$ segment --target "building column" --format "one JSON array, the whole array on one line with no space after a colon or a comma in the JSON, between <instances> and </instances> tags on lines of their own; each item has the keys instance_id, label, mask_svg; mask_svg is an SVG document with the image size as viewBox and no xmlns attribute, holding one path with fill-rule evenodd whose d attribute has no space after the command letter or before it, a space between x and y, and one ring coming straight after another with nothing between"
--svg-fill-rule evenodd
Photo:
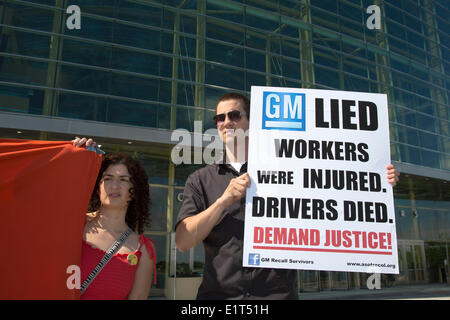
<instances>
[{"instance_id":1,"label":"building column","mask_svg":"<svg viewBox=\"0 0 450 320\"><path fill-rule=\"evenodd\" d=\"M271 53L270 55L271 49L271 40L270 35L266 37L265 56L265 64L266 68L265 72L266 82L266 86L271 86Z\"/></svg>"},{"instance_id":2,"label":"building column","mask_svg":"<svg viewBox=\"0 0 450 320\"><path fill-rule=\"evenodd\" d=\"M62 8L64 10L56 10L54 13L52 31L54 34L50 36L50 42L49 59L56 60L60 60L62 52L62 43L63 41L60 35L64 33L65 22L64 17L65 9L67 6L67 0L56 0L54 5L58 8ZM59 93L54 90L46 89L43 102L42 114L45 115L56 116L58 113L58 101ZM59 83L60 69L59 63L55 62L49 62L47 72L46 81L45 85L48 87L53 88Z\"/></svg>"},{"instance_id":3,"label":"building column","mask_svg":"<svg viewBox=\"0 0 450 320\"><path fill-rule=\"evenodd\" d=\"M387 29L386 24L384 3L380 0L375 0L374 4L380 7L382 17L381 30L374 30L371 32L375 32L375 40L377 44L387 54L381 54L377 52L374 52L376 67L376 73L378 85L378 92L386 94L387 96L388 103L392 101L394 96L392 90L393 84L391 72L389 71L390 63L387 52L389 52L389 45L386 33ZM398 115L395 107L388 107L389 119L398 122ZM397 158L401 154L396 143L393 149L391 146L391 153L393 158ZM390 141L398 141L397 136L398 127L394 130L390 129ZM399 160L408 162L410 161L408 153L406 155L406 159L399 159Z\"/></svg>"},{"instance_id":4,"label":"building column","mask_svg":"<svg viewBox=\"0 0 450 320\"><path fill-rule=\"evenodd\" d=\"M440 41L438 33L436 32L437 26L434 18L435 12L435 8L430 0L423 0L423 5L425 10L422 10L425 22L424 27L425 37L428 44L429 51L432 55L431 59L428 59L428 64L431 70L444 74L444 68L442 62L442 53L439 45ZM430 87L430 91L432 99L440 104L433 108L435 116L441 119L448 119L448 97L445 89L442 90L435 87ZM443 152L441 154L441 168L450 168L450 161L449 157L446 157L445 152L450 151L450 142L446 142L441 138L442 143L441 147ZM445 82L439 77L433 76L433 74L429 73L430 82L442 88L445 88ZM439 127L440 128L439 133L444 136L449 136L449 126L440 124Z\"/></svg>"},{"instance_id":5,"label":"building column","mask_svg":"<svg viewBox=\"0 0 450 320\"><path fill-rule=\"evenodd\" d=\"M203 121L205 117L204 113L205 103L205 89L204 85L205 81L205 52L206 20L206 1L202 0L197 0L197 6L198 14L197 19L196 52L196 72L195 79L196 83L195 88L195 93L194 104L196 108L195 113L195 121L201 121L202 125L202 133L204 129L204 121Z\"/></svg>"},{"instance_id":6,"label":"building column","mask_svg":"<svg viewBox=\"0 0 450 320\"><path fill-rule=\"evenodd\" d=\"M176 122L177 106L176 108L178 93L178 82L177 82L179 70L180 41L179 31L180 27L180 15L178 11L176 11L174 20L173 41L172 73L171 88L171 99L170 122L170 129L175 131L176 127Z\"/></svg>"},{"instance_id":7,"label":"building column","mask_svg":"<svg viewBox=\"0 0 450 320\"><path fill-rule=\"evenodd\" d=\"M301 79L303 83L303 88L312 88L315 82L314 76L313 61L312 35L311 31L303 28L298 28L299 36L300 63L300 69ZM310 25L311 23L310 0L302 0L300 10L300 20Z\"/></svg>"}]
</instances>

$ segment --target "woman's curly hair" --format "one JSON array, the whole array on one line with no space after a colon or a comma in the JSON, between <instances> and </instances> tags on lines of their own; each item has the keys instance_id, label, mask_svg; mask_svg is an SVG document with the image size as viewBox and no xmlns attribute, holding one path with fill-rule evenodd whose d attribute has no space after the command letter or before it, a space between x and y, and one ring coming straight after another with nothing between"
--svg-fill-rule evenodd
<instances>
[{"instance_id":1,"label":"woman's curly hair","mask_svg":"<svg viewBox=\"0 0 450 320\"><path fill-rule=\"evenodd\" d=\"M98 211L101 205L100 198L99 187L104 173L109 166L122 164L126 166L131 177L130 180L133 186L129 191L131 200L129 201L125 220L128 226L134 231L140 234L144 232L145 227L150 224L150 215L151 201L147 174L140 163L127 154L121 153L114 153L104 156L88 208L88 212Z\"/></svg>"}]
</instances>

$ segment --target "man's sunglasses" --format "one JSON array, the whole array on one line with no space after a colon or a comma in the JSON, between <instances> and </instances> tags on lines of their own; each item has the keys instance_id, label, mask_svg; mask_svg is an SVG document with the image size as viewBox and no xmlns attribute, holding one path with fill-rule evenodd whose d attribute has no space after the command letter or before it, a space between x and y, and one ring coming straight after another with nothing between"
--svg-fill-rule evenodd
<instances>
[{"instance_id":1,"label":"man's sunglasses","mask_svg":"<svg viewBox=\"0 0 450 320\"><path fill-rule=\"evenodd\" d=\"M219 123L224 122L226 118L227 115L229 119L231 121L239 121L242 117L242 116L246 114L242 114L239 110L234 110L225 114L225 113L215 115L213 119L216 125Z\"/></svg>"}]
</instances>

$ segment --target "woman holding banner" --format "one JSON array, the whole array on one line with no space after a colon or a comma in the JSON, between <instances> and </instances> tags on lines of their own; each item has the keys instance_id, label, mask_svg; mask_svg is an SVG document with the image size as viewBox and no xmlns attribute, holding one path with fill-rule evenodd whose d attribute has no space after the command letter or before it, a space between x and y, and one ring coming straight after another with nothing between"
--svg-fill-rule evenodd
<instances>
[{"instance_id":1,"label":"woman holding banner","mask_svg":"<svg viewBox=\"0 0 450 320\"><path fill-rule=\"evenodd\" d=\"M104 156L88 209L87 220L84 230L81 275L82 293L80 298L88 300L147 299L151 285L152 273L156 282L156 257L152 241L143 235L145 225L149 223L149 209L150 203L148 179L145 171L139 163L128 155L117 153ZM93 270L99 269L98 265L110 247L119 238L125 239L118 246L118 250L97 274L92 275ZM73 145L78 147L95 145L95 141L77 138L73 141Z\"/></svg>"}]
</instances>

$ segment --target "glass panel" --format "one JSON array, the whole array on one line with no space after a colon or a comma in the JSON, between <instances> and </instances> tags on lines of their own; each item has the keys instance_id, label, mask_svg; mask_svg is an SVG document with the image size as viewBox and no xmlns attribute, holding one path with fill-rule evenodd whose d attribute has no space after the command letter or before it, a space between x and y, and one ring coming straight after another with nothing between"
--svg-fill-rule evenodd
<instances>
[{"instance_id":1,"label":"glass panel","mask_svg":"<svg viewBox=\"0 0 450 320\"><path fill-rule=\"evenodd\" d=\"M150 79L140 77L118 74L110 74L110 80L106 74L95 72L95 76L91 73L87 72L84 80L87 82L92 84L95 91L100 93L104 90L115 96L118 96L136 99L145 100L157 101L158 97L158 80ZM83 91L91 91L86 88L88 87L83 87ZM101 82L105 87L101 89L97 89L101 86ZM72 87L75 87L79 84L72 83Z\"/></svg>"},{"instance_id":2,"label":"glass panel","mask_svg":"<svg viewBox=\"0 0 450 320\"><path fill-rule=\"evenodd\" d=\"M155 26L157 27L161 25L162 12L163 12L161 8L155 7L148 4L143 4L137 3L133 1L119 1L117 5L117 15L118 19L120 19L142 24Z\"/></svg>"},{"instance_id":3,"label":"glass panel","mask_svg":"<svg viewBox=\"0 0 450 320\"><path fill-rule=\"evenodd\" d=\"M189 265L190 261L190 250L184 251L186 252L181 252L177 250L176 253L176 276L179 277L184 277L191 276L192 274L192 270L191 270Z\"/></svg>"},{"instance_id":4,"label":"glass panel","mask_svg":"<svg viewBox=\"0 0 450 320\"><path fill-rule=\"evenodd\" d=\"M338 25L338 19L336 14L329 13L323 10L315 8L311 6L311 20L314 25L322 26L329 29L336 30ZM326 6L327 10L332 10L332 9L336 10L336 1L322 1L316 0L318 1L312 1L312 5L317 6Z\"/></svg>"},{"instance_id":5,"label":"glass panel","mask_svg":"<svg viewBox=\"0 0 450 320\"><path fill-rule=\"evenodd\" d=\"M236 47L232 46L229 46L218 43L207 41L206 44L206 60L219 62L227 65L231 65L240 67L244 67L244 52L243 48Z\"/></svg>"},{"instance_id":6,"label":"glass panel","mask_svg":"<svg viewBox=\"0 0 450 320\"><path fill-rule=\"evenodd\" d=\"M369 84L367 80L345 74L344 77L344 89L348 91L367 92L369 91Z\"/></svg>"},{"instance_id":7,"label":"glass panel","mask_svg":"<svg viewBox=\"0 0 450 320\"><path fill-rule=\"evenodd\" d=\"M348 288L351 289L356 289L360 287L359 278L359 273L355 272L348 272L347 274L348 284Z\"/></svg>"},{"instance_id":8,"label":"glass panel","mask_svg":"<svg viewBox=\"0 0 450 320\"><path fill-rule=\"evenodd\" d=\"M172 91L172 82L163 80L158 80L159 85L158 96L158 101L168 103L172 103L171 98L172 100L172 95L171 97ZM155 82L157 81L155 80L154 80Z\"/></svg>"},{"instance_id":9,"label":"glass panel","mask_svg":"<svg viewBox=\"0 0 450 320\"><path fill-rule=\"evenodd\" d=\"M101 71L84 68L74 67L75 66L62 65L60 69L60 87L79 91L91 92L107 94L109 93L109 85L111 78L111 73L106 71Z\"/></svg>"},{"instance_id":10,"label":"glass panel","mask_svg":"<svg viewBox=\"0 0 450 320\"><path fill-rule=\"evenodd\" d=\"M331 276L330 272L326 271L319 271L320 277L320 290L331 290Z\"/></svg>"},{"instance_id":11,"label":"glass panel","mask_svg":"<svg viewBox=\"0 0 450 320\"><path fill-rule=\"evenodd\" d=\"M340 18L340 24L339 29L341 32L341 34L348 35L352 37L361 40L365 39L364 38L364 32L365 24L362 24L361 21L357 22L357 23Z\"/></svg>"},{"instance_id":12,"label":"glass panel","mask_svg":"<svg viewBox=\"0 0 450 320\"><path fill-rule=\"evenodd\" d=\"M43 100L44 100L45 92L44 90L31 89L13 86L4 86L0 85L0 110L5 111L9 111L25 113L38 114L42 114Z\"/></svg>"},{"instance_id":13,"label":"glass panel","mask_svg":"<svg viewBox=\"0 0 450 320\"><path fill-rule=\"evenodd\" d=\"M393 22L389 20L386 21L387 30L389 34L396 37L400 39L405 39L406 35L404 28L400 26L397 22ZM390 9L389 12L391 11Z\"/></svg>"},{"instance_id":14,"label":"glass panel","mask_svg":"<svg viewBox=\"0 0 450 320\"><path fill-rule=\"evenodd\" d=\"M406 267L404 263L405 259L404 245L400 242L398 244L398 254L399 270L399 274L397 277L397 281L405 283L407 280L406 271Z\"/></svg>"},{"instance_id":15,"label":"glass panel","mask_svg":"<svg viewBox=\"0 0 450 320\"><path fill-rule=\"evenodd\" d=\"M57 115L63 117L82 119L100 121L106 121L107 113L106 111L107 99L102 97L94 97L85 95L81 95L65 93L59 93L58 96L58 111Z\"/></svg>"},{"instance_id":16,"label":"glass panel","mask_svg":"<svg viewBox=\"0 0 450 320\"><path fill-rule=\"evenodd\" d=\"M45 58L49 58L50 37L46 35L42 35L22 32L16 30L12 32L7 28L2 28L1 33L1 50L5 52L24 55ZM5 58L0 57L1 61Z\"/></svg>"},{"instance_id":17,"label":"glass panel","mask_svg":"<svg viewBox=\"0 0 450 320\"><path fill-rule=\"evenodd\" d=\"M202 244L201 242L200 244L193 248L193 268L192 270L194 274L202 274L203 272L205 259L203 242Z\"/></svg>"},{"instance_id":18,"label":"glass panel","mask_svg":"<svg viewBox=\"0 0 450 320\"><path fill-rule=\"evenodd\" d=\"M344 57L343 60L343 71L364 77L367 77L367 70L366 68L359 59L356 59L348 57Z\"/></svg>"},{"instance_id":19,"label":"glass panel","mask_svg":"<svg viewBox=\"0 0 450 320\"><path fill-rule=\"evenodd\" d=\"M440 155L441 154L426 150L421 150L422 164L425 166L435 168L441 168L440 159Z\"/></svg>"},{"instance_id":20,"label":"glass panel","mask_svg":"<svg viewBox=\"0 0 450 320\"><path fill-rule=\"evenodd\" d=\"M244 79L244 75L243 71L236 70L227 68L220 66L210 64L206 64L206 83L209 84L221 86L226 88L230 88L242 90L245 88Z\"/></svg>"},{"instance_id":21,"label":"glass panel","mask_svg":"<svg viewBox=\"0 0 450 320\"><path fill-rule=\"evenodd\" d=\"M194 106L195 91L195 87L194 84L192 84L178 83L178 89L177 104L182 105L190 106Z\"/></svg>"},{"instance_id":22,"label":"glass panel","mask_svg":"<svg viewBox=\"0 0 450 320\"><path fill-rule=\"evenodd\" d=\"M108 121L111 122L127 124L139 126L158 127L158 117L160 113L159 110L165 107L158 107L158 105L149 104L145 103L139 103L126 101L122 101L109 99L108 102ZM161 127L167 127L168 123L161 123Z\"/></svg>"},{"instance_id":23,"label":"glass panel","mask_svg":"<svg viewBox=\"0 0 450 320\"><path fill-rule=\"evenodd\" d=\"M297 38L299 37L299 33L298 22L301 12L299 8L295 9L290 8L288 9L284 9L282 13L284 15L295 17L295 20L292 20L283 16L281 16L281 21L280 34L293 38ZM299 7L300 5L299 3L294 6L295 7Z\"/></svg>"},{"instance_id":24,"label":"glass panel","mask_svg":"<svg viewBox=\"0 0 450 320\"><path fill-rule=\"evenodd\" d=\"M418 146L419 146L419 143L418 134L417 130L408 128L408 127L399 126L398 129L398 137L400 142L402 142L413 145Z\"/></svg>"},{"instance_id":25,"label":"glass panel","mask_svg":"<svg viewBox=\"0 0 450 320\"><path fill-rule=\"evenodd\" d=\"M412 227L413 229L412 222L412 213L410 208L407 208L401 207L396 210L396 221L397 237L400 238L407 239L411 239L413 236ZM399 201L397 199L396 201L396 206Z\"/></svg>"},{"instance_id":26,"label":"glass panel","mask_svg":"<svg viewBox=\"0 0 450 320\"><path fill-rule=\"evenodd\" d=\"M73 35L89 39L108 42L113 42L113 35L114 23L109 21L102 20L84 16L82 18L82 22L81 28L77 30L78 29L71 30L71 35Z\"/></svg>"},{"instance_id":27,"label":"glass panel","mask_svg":"<svg viewBox=\"0 0 450 320\"><path fill-rule=\"evenodd\" d=\"M414 254L411 245L406 245L405 243L405 249L407 266L408 274L409 281L413 281L417 280L416 277L415 273Z\"/></svg>"},{"instance_id":28,"label":"glass panel","mask_svg":"<svg viewBox=\"0 0 450 320\"><path fill-rule=\"evenodd\" d=\"M157 235L150 233L146 233L147 237L154 241L155 245L156 258L157 264L156 263L157 275L157 281L156 288L164 289L166 285L165 282L166 276L168 272L166 268L166 254L168 237L164 235ZM160 291L156 291L152 289L150 294L151 296L156 295L163 295L164 293ZM156 285L152 284L153 288Z\"/></svg>"},{"instance_id":29,"label":"glass panel","mask_svg":"<svg viewBox=\"0 0 450 320\"><path fill-rule=\"evenodd\" d=\"M168 5L173 7L185 9L196 9L197 7L197 0L166 0L162 1L159 1L157 2L164 3L164 5Z\"/></svg>"},{"instance_id":30,"label":"glass panel","mask_svg":"<svg viewBox=\"0 0 450 320\"><path fill-rule=\"evenodd\" d=\"M359 275L360 289L367 289L367 279L372 275L369 273L358 273Z\"/></svg>"},{"instance_id":31,"label":"glass panel","mask_svg":"<svg viewBox=\"0 0 450 320\"><path fill-rule=\"evenodd\" d=\"M346 18L351 20L356 23L361 24L362 18L362 13L361 9L357 6L352 5L345 3L341 0L338 4L339 8L339 15Z\"/></svg>"},{"instance_id":32,"label":"glass panel","mask_svg":"<svg viewBox=\"0 0 450 320\"><path fill-rule=\"evenodd\" d=\"M335 71L317 66L314 67L315 77L316 83L319 84L326 86L331 88L338 89L340 88L339 77L339 73Z\"/></svg>"},{"instance_id":33,"label":"glass panel","mask_svg":"<svg viewBox=\"0 0 450 320\"><path fill-rule=\"evenodd\" d=\"M318 271L305 270L301 270L300 273L302 287L304 292L313 291L319 291L318 282Z\"/></svg>"},{"instance_id":34,"label":"glass panel","mask_svg":"<svg viewBox=\"0 0 450 320\"><path fill-rule=\"evenodd\" d=\"M300 64L298 61L294 61L286 59L282 59L283 66L283 76L298 80L301 80L300 69Z\"/></svg>"},{"instance_id":35,"label":"glass panel","mask_svg":"<svg viewBox=\"0 0 450 320\"><path fill-rule=\"evenodd\" d=\"M421 150L417 148L408 146L406 147L407 151L407 154L409 157L411 163L415 164L422 165L421 152Z\"/></svg>"},{"instance_id":36,"label":"glass panel","mask_svg":"<svg viewBox=\"0 0 450 320\"><path fill-rule=\"evenodd\" d=\"M217 127L213 120L213 118L215 114L215 110L204 110L204 129L205 131L209 129L217 129Z\"/></svg>"},{"instance_id":37,"label":"glass panel","mask_svg":"<svg viewBox=\"0 0 450 320\"><path fill-rule=\"evenodd\" d=\"M219 21L211 18L207 18L206 37L236 44L243 45L245 40L244 28L233 24L229 24L223 21Z\"/></svg>"},{"instance_id":38,"label":"glass panel","mask_svg":"<svg viewBox=\"0 0 450 320\"><path fill-rule=\"evenodd\" d=\"M95 1L85 1L82 5L81 11L85 11L87 13L106 16L113 16L115 12L115 7L116 6L112 5L111 1L105 0L99 0Z\"/></svg>"},{"instance_id":39,"label":"glass panel","mask_svg":"<svg viewBox=\"0 0 450 320\"><path fill-rule=\"evenodd\" d=\"M183 107L178 107L176 110L176 128L182 128L186 129L190 131L194 131L195 109L186 107L182 108Z\"/></svg>"},{"instance_id":40,"label":"glass panel","mask_svg":"<svg viewBox=\"0 0 450 320\"><path fill-rule=\"evenodd\" d=\"M342 52L357 57L365 59L367 55L367 51L366 51L365 47L357 46L354 45L349 43L343 42L342 43ZM365 67L365 64L362 64L361 60L356 60L355 58L355 63L359 65L361 67Z\"/></svg>"},{"instance_id":41,"label":"glass panel","mask_svg":"<svg viewBox=\"0 0 450 320\"><path fill-rule=\"evenodd\" d=\"M389 47L391 51L397 53L402 56L408 56L407 46L405 42L401 41L396 38L389 36L388 37Z\"/></svg>"},{"instance_id":42,"label":"glass panel","mask_svg":"<svg viewBox=\"0 0 450 320\"><path fill-rule=\"evenodd\" d=\"M20 58L4 58L0 56L0 80L5 81L28 84L35 85L41 85L43 86L48 85L47 80L49 64L47 63L28 60ZM56 64L52 64L53 67Z\"/></svg>"},{"instance_id":43,"label":"glass panel","mask_svg":"<svg viewBox=\"0 0 450 320\"><path fill-rule=\"evenodd\" d=\"M15 3L6 3L6 11L10 17L8 20L8 24L24 28L28 28L37 30L41 30L51 32L53 27L53 20L55 12L50 9L45 9L34 7L24 5Z\"/></svg>"},{"instance_id":44,"label":"glass panel","mask_svg":"<svg viewBox=\"0 0 450 320\"><path fill-rule=\"evenodd\" d=\"M54 0L33 0L29 1L29 2L41 4L52 5L54 5Z\"/></svg>"},{"instance_id":45,"label":"glass panel","mask_svg":"<svg viewBox=\"0 0 450 320\"><path fill-rule=\"evenodd\" d=\"M326 50L323 49L315 46L313 49L314 55L314 63L329 67L335 69L339 69L338 57L337 56L334 52Z\"/></svg>"},{"instance_id":46,"label":"glass panel","mask_svg":"<svg viewBox=\"0 0 450 320\"><path fill-rule=\"evenodd\" d=\"M446 254L446 242L425 242L425 252L427 264L427 271L430 283L447 283L446 265L445 262L447 257Z\"/></svg>"},{"instance_id":47,"label":"glass panel","mask_svg":"<svg viewBox=\"0 0 450 320\"><path fill-rule=\"evenodd\" d=\"M176 256L176 277L197 277L202 276L204 264L204 251L203 244L201 243L193 248L184 252L177 251Z\"/></svg>"},{"instance_id":48,"label":"glass panel","mask_svg":"<svg viewBox=\"0 0 450 320\"><path fill-rule=\"evenodd\" d=\"M274 32L278 29L280 25L279 16L272 13L273 12L264 11L247 7L246 10L245 21L247 25L256 28L262 29L269 32Z\"/></svg>"},{"instance_id":49,"label":"glass panel","mask_svg":"<svg viewBox=\"0 0 450 320\"><path fill-rule=\"evenodd\" d=\"M181 164L179 165L175 165L175 179L174 184L177 186L184 186L188 176L196 170L201 168L203 166L201 165L193 165Z\"/></svg>"},{"instance_id":50,"label":"glass panel","mask_svg":"<svg viewBox=\"0 0 450 320\"><path fill-rule=\"evenodd\" d=\"M281 44L282 54L285 56L291 57L297 59L301 58L300 57L300 50L299 43L297 42L292 41L282 40L282 46Z\"/></svg>"},{"instance_id":51,"label":"glass panel","mask_svg":"<svg viewBox=\"0 0 450 320\"><path fill-rule=\"evenodd\" d=\"M266 72L266 54L263 52L259 52L252 50L247 49L246 52L246 68L262 72Z\"/></svg>"},{"instance_id":52,"label":"glass panel","mask_svg":"<svg viewBox=\"0 0 450 320\"><path fill-rule=\"evenodd\" d=\"M424 272L422 260L421 250L421 246L417 245L414 245L413 248L414 248L415 260L416 276L418 281L423 281L424 279Z\"/></svg>"},{"instance_id":53,"label":"glass panel","mask_svg":"<svg viewBox=\"0 0 450 320\"><path fill-rule=\"evenodd\" d=\"M149 182L151 184L165 184L165 185L169 183L168 174L169 176L169 163L168 159L160 159L145 157L138 160L145 169L148 176ZM151 195L152 200L154 195Z\"/></svg>"},{"instance_id":54,"label":"glass panel","mask_svg":"<svg viewBox=\"0 0 450 320\"><path fill-rule=\"evenodd\" d=\"M348 288L347 281L347 273L345 272L331 272L332 276L332 285L333 289L346 289Z\"/></svg>"},{"instance_id":55,"label":"glass panel","mask_svg":"<svg viewBox=\"0 0 450 320\"><path fill-rule=\"evenodd\" d=\"M174 19L175 13L169 9L167 8L163 8L163 14L161 18L161 26L169 30L174 30Z\"/></svg>"},{"instance_id":56,"label":"glass panel","mask_svg":"<svg viewBox=\"0 0 450 320\"><path fill-rule=\"evenodd\" d=\"M229 91L225 89L221 89L210 87L205 87L205 105L204 107L215 112L217 102L223 94L227 93Z\"/></svg>"},{"instance_id":57,"label":"glass panel","mask_svg":"<svg viewBox=\"0 0 450 320\"><path fill-rule=\"evenodd\" d=\"M270 1L265 2L258 0L246 0L245 3L254 7L260 8L265 10L274 12L278 11L278 0L269 2Z\"/></svg>"},{"instance_id":58,"label":"glass panel","mask_svg":"<svg viewBox=\"0 0 450 320\"><path fill-rule=\"evenodd\" d=\"M173 41L174 43L173 37L173 33L163 32L161 32L161 51L164 52L171 54L173 53Z\"/></svg>"},{"instance_id":59,"label":"glass panel","mask_svg":"<svg viewBox=\"0 0 450 320\"><path fill-rule=\"evenodd\" d=\"M123 45L145 49L152 50L159 50L160 46L160 38L161 32L158 30L145 29L138 27L126 25L114 25L114 30L112 38L112 42Z\"/></svg>"},{"instance_id":60,"label":"glass panel","mask_svg":"<svg viewBox=\"0 0 450 320\"><path fill-rule=\"evenodd\" d=\"M254 49L258 49L264 51L266 51L267 45L267 35L253 30L247 30L245 37L246 41L246 46L247 46Z\"/></svg>"},{"instance_id":61,"label":"glass panel","mask_svg":"<svg viewBox=\"0 0 450 320\"><path fill-rule=\"evenodd\" d=\"M259 74L251 72L246 72L246 86L245 90L250 92L252 84L254 86L264 86L269 84L266 81L266 76L263 74Z\"/></svg>"},{"instance_id":62,"label":"glass panel","mask_svg":"<svg viewBox=\"0 0 450 320\"><path fill-rule=\"evenodd\" d=\"M206 8L208 16L216 17L228 21L238 23L243 23L243 17L244 9L234 4L230 4L226 2L221 3L215 0L213 4L212 1L207 1L207 5Z\"/></svg>"},{"instance_id":63,"label":"glass panel","mask_svg":"<svg viewBox=\"0 0 450 320\"><path fill-rule=\"evenodd\" d=\"M283 67L282 62L280 57L272 55L270 61L271 59L271 66L270 73L273 75L277 75L281 76L282 74Z\"/></svg>"},{"instance_id":64,"label":"glass panel","mask_svg":"<svg viewBox=\"0 0 450 320\"><path fill-rule=\"evenodd\" d=\"M62 60L64 61L103 67L111 67L111 54L113 62L114 61L119 58L135 58L138 54L129 52L115 48L113 55L111 47L98 44L87 43L76 40L69 39L65 39L62 45ZM119 68L124 68L124 70L128 70L128 66L132 60L121 60L120 63ZM137 70L131 69L128 71L135 71Z\"/></svg>"},{"instance_id":65,"label":"glass panel","mask_svg":"<svg viewBox=\"0 0 450 320\"><path fill-rule=\"evenodd\" d=\"M197 32L197 18L192 16L184 15L180 15L180 31L184 32L185 33L189 33L195 35Z\"/></svg>"},{"instance_id":66,"label":"glass panel","mask_svg":"<svg viewBox=\"0 0 450 320\"><path fill-rule=\"evenodd\" d=\"M180 35L179 38L179 45L180 55L189 57L196 58L196 48L197 42L195 38L187 36L184 36Z\"/></svg>"},{"instance_id":67,"label":"glass panel","mask_svg":"<svg viewBox=\"0 0 450 320\"><path fill-rule=\"evenodd\" d=\"M173 210L172 225L172 232L176 232L175 228L177 221L179 210L181 209L183 198L183 189L176 188L174 191L174 199L175 199L173 204L174 206Z\"/></svg>"},{"instance_id":68,"label":"glass panel","mask_svg":"<svg viewBox=\"0 0 450 320\"><path fill-rule=\"evenodd\" d=\"M426 55L424 51L420 49L414 48L416 47L409 46L408 51L409 49L409 57L413 60L422 64L426 64ZM416 36L415 34L414 36Z\"/></svg>"},{"instance_id":69,"label":"glass panel","mask_svg":"<svg viewBox=\"0 0 450 320\"><path fill-rule=\"evenodd\" d=\"M420 129L426 130L432 132L436 132L437 128L436 123L436 118L427 116L423 114L419 114L421 115L417 117L417 127Z\"/></svg>"}]
</instances>

